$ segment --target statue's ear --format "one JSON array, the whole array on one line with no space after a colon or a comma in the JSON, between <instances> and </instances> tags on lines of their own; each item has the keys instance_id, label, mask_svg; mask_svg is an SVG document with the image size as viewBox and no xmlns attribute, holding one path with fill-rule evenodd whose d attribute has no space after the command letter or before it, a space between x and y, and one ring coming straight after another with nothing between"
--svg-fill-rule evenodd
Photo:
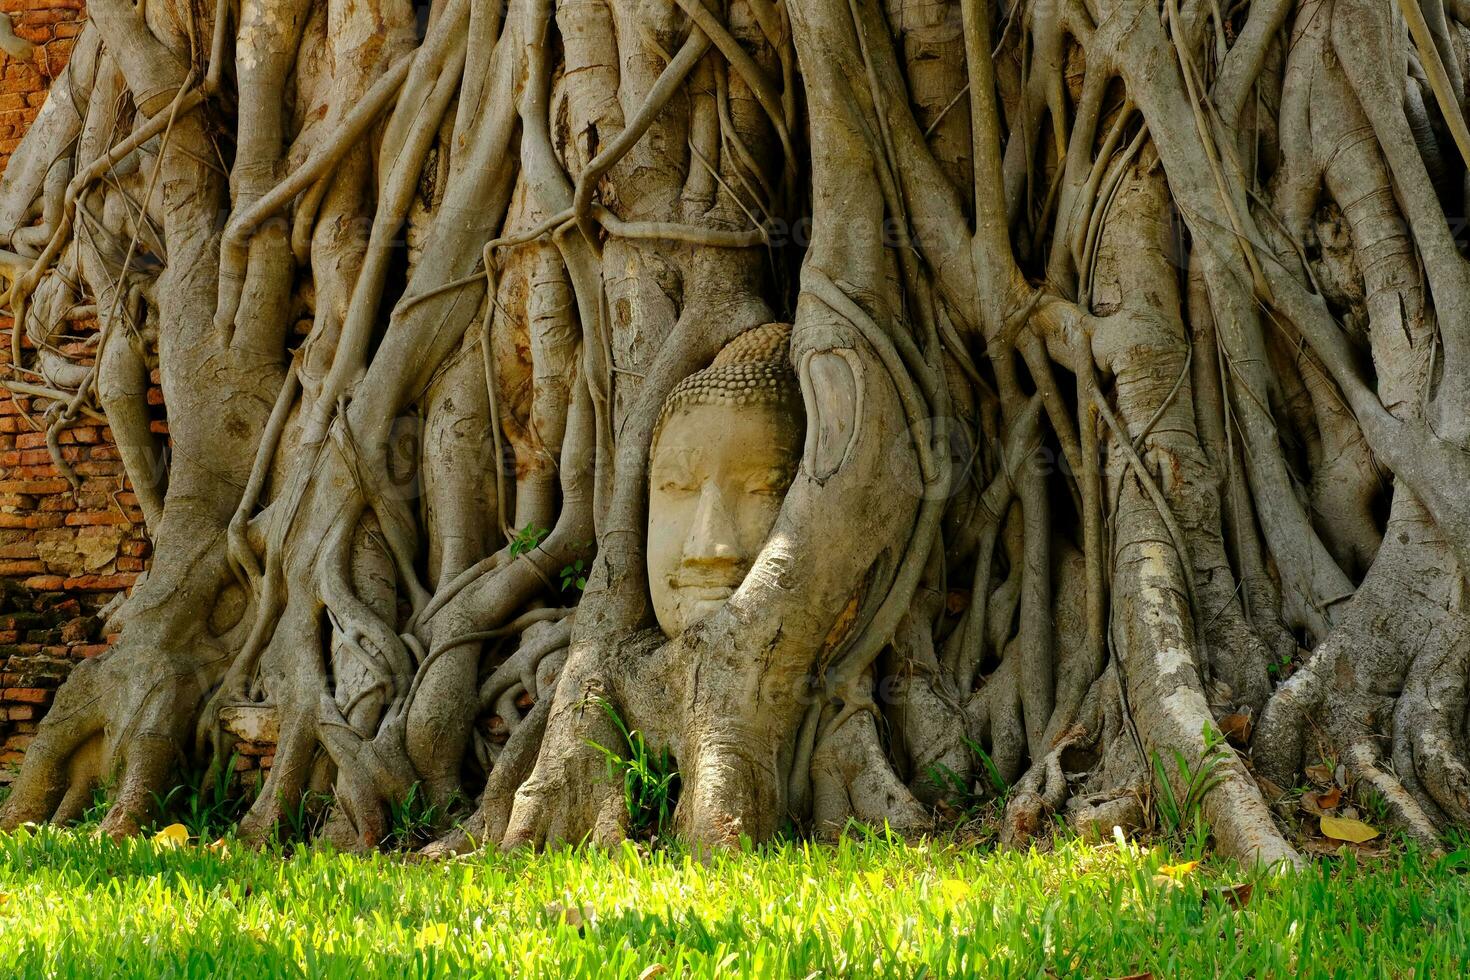
<instances>
[{"instance_id":1,"label":"statue's ear","mask_svg":"<svg viewBox=\"0 0 1470 980\"><path fill-rule=\"evenodd\" d=\"M801 358L799 376L807 417L807 427L802 465L805 474L821 484L834 475L851 454L863 408L863 366L855 351L848 348L807 351Z\"/></svg>"}]
</instances>

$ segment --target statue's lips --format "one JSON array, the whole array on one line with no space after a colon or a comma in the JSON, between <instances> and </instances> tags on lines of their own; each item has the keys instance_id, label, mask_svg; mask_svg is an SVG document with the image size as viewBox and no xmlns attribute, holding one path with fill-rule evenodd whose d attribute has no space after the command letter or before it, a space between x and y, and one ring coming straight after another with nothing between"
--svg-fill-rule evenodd
<instances>
[{"instance_id":1,"label":"statue's lips","mask_svg":"<svg viewBox=\"0 0 1470 980\"><path fill-rule=\"evenodd\" d=\"M675 587L683 597L701 601L722 601L729 598L735 592L735 587L728 585L698 584L676 584Z\"/></svg>"}]
</instances>

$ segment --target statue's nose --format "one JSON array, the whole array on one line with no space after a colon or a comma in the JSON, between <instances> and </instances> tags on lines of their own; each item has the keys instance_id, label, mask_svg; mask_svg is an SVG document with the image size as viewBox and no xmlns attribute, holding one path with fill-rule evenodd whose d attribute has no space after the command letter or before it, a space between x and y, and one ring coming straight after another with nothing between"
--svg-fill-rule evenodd
<instances>
[{"instance_id":1,"label":"statue's nose","mask_svg":"<svg viewBox=\"0 0 1470 980\"><path fill-rule=\"evenodd\" d=\"M691 563L704 564L739 563L742 553L736 523L726 498L715 481L710 480L701 489L699 503L684 546L684 560Z\"/></svg>"}]
</instances>

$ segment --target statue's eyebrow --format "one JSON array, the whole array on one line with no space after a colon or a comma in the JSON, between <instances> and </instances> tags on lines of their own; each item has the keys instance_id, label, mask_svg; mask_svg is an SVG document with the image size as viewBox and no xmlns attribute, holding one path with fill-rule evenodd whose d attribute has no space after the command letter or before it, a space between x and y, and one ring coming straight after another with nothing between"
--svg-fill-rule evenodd
<instances>
[{"instance_id":1,"label":"statue's eyebrow","mask_svg":"<svg viewBox=\"0 0 1470 980\"><path fill-rule=\"evenodd\" d=\"M691 471L696 460L703 456L704 452L703 447L687 446L674 449L658 449L654 452L650 467L650 472L663 467L676 467L683 471Z\"/></svg>"},{"instance_id":2,"label":"statue's eyebrow","mask_svg":"<svg viewBox=\"0 0 1470 980\"><path fill-rule=\"evenodd\" d=\"M746 460L738 472L747 479L754 477L765 479L777 478L788 483L794 476L799 464L799 454L794 452L780 454L778 458L770 460Z\"/></svg>"}]
</instances>

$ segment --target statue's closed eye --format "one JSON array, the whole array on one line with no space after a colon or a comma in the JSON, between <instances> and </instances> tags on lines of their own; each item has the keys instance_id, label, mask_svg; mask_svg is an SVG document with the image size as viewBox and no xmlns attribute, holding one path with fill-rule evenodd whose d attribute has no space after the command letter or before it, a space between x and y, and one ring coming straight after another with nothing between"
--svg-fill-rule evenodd
<instances>
[{"instance_id":1,"label":"statue's closed eye","mask_svg":"<svg viewBox=\"0 0 1470 980\"><path fill-rule=\"evenodd\" d=\"M675 450L660 453L656 458L650 472L650 488L663 493L690 493L699 491L703 482L699 477L696 455L687 450Z\"/></svg>"},{"instance_id":2,"label":"statue's closed eye","mask_svg":"<svg viewBox=\"0 0 1470 980\"><path fill-rule=\"evenodd\" d=\"M784 495L789 488L793 478L793 471L788 468L773 468L752 475L746 486L746 491L751 494L773 496Z\"/></svg>"},{"instance_id":3,"label":"statue's closed eye","mask_svg":"<svg viewBox=\"0 0 1470 980\"><path fill-rule=\"evenodd\" d=\"M701 488L701 482L694 477L692 473L685 471L672 471L656 474L652 484L658 491L665 493L687 493L698 492Z\"/></svg>"}]
</instances>

